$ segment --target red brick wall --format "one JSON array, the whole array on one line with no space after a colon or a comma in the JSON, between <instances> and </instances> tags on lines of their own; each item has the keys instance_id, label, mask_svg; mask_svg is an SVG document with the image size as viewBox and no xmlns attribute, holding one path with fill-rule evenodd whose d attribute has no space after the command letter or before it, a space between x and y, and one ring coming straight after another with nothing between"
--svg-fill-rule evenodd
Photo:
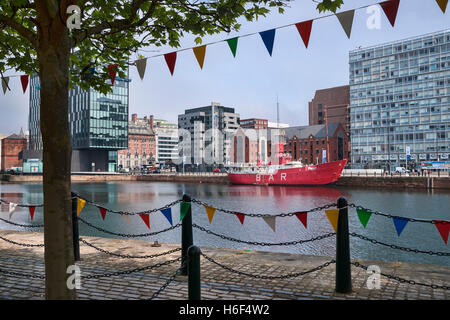
<instances>
[{"instance_id":1,"label":"red brick wall","mask_svg":"<svg viewBox=\"0 0 450 320\"><path fill-rule=\"evenodd\" d=\"M1 164L1 170L5 170L14 167L22 167L22 160L18 160L18 156L21 151L27 148L27 139L12 139L4 138L2 141L2 151L1 155L2 159Z\"/></svg>"}]
</instances>

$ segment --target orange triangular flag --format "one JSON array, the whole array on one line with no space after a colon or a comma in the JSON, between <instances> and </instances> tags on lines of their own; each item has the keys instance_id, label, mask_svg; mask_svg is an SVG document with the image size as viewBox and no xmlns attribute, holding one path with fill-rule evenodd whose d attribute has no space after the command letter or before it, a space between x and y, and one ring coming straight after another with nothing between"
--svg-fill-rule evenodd
<instances>
[{"instance_id":1,"label":"orange triangular flag","mask_svg":"<svg viewBox=\"0 0 450 320\"><path fill-rule=\"evenodd\" d=\"M29 211L31 220L33 220L35 210L35 206L29 206Z\"/></svg>"},{"instance_id":2,"label":"orange triangular flag","mask_svg":"<svg viewBox=\"0 0 450 320\"><path fill-rule=\"evenodd\" d=\"M446 11L447 6L448 2L448 0L436 0L436 1L443 13L447 12Z\"/></svg>"},{"instance_id":3,"label":"orange triangular flag","mask_svg":"<svg viewBox=\"0 0 450 320\"><path fill-rule=\"evenodd\" d=\"M103 221L104 220L106 215L107 209L106 209L102 207L98 207L100 211Z\"/></svg>"},{"instance_id":4,"label":"orange triangular flag","mask_svg":"<svg viewBox=\"0 0 450 320\"><path fill-rule=\"evenodd\" d=\"M206 212L207 213L210 224L211 224L212 220L216 210L217 209L209 206L204 205Z\"/></svg>"},{"instance_id":5,"label":"orange triangular flag","mask_svg":"<svg viewBox=\"0 0 450 320\"><path fill-rule=\"evenodd\" d=\"M446 245L448 240L450 229L450 221L433 220L433 222L438 230L441 236L445 243Z\"/></svg>"},{"instance_id":6,"label":"orange triangular flag","mask_svg":"<svg viewBox=\"0 0 450 320\"><path fill-rule=\"evenodd\" d=\"M241 224L243 225L245 217L245 215L241 213L235 212L235 214L238 218Z\"/></svg>"},{"instance_id":7,"label":"orange triangular flag","mask_svg":"<svg viewBox=\"0 0 450 320\"><path fill-rule=\"evenodd\" d=\"M203 66L205 55L206 49L206 45L202 45L202 46L195 47L194 46L193 51L201 69L203 68Z\"/></svg>"},{"instance_id":8,"label":"orange triangular flag","mask_svg":"<svg viewBox=\"0 0 450 320\"><path fill-rule=\"evenodd\" d=\"M80 198L78 198L77 201L77 216L78 216L84 207L86 203L86 201Z\"/></svg>"},{"instance_id":9,"label":"orange triangular flag","mask_svg":"<svg viewBox=\"0 0 450 320\"><path fill-rule=\"evenodd\" d=\"M147 225L148 229L150 229L150 227L149 214L139 214L139 215L146 225Z\"/></svg>"},{"instance_id":10,"label":"orange triangular flag","mask_svg":"<svg viewBox=\"0 0 450 320\"><path fill-rule=\"evenodd\" d=\"M333 228L336 233L337 231L338 220L339 214L339 209L331 209L329 210L325 210L325 212L327 216L329 221Z\"/></svg>"},{"instance_id":11,"label":"orange triangular flag","mask_svg":"<svg viewBox=\"0 0 450 320\"><path fill-rule=\"evenodd\" d=\"M128 222L126 223L130 223L130 219L129 215L125 214L120 214L122 218L123 218Z\"/></svg>"}]
</instances>

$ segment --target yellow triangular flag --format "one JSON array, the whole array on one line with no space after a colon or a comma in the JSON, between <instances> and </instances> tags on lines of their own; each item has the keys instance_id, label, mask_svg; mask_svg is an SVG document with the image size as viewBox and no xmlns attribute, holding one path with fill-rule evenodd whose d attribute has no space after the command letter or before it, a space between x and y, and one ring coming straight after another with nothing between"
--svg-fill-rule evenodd
<instances>
[{"instance_id":1,"label":"yellow triangular flag","mask_svg":"<svg viewBox=\"0 0 450 320\"><path fill-rule=\"evenodd\" d=\"M194 46L193 51L197 60L199 64L201 69L203 68L203 64L205 56L206 49L206 45L201 46L195 47Z\"/></svg>"},{"instance_id":2,"label":"yellow triangular flag","mask_svg":"<svg viewBox=\"0 0 450 320\"><path fill-rule=\"evenodd\" d=\"M78 198L77 201L77 216L78 216L84 207L86 203L86 201L82 199Z\"/></svg>"},{"instance_id":3,"label":"yellow triangular flag","mask_svg":"<svg viewBox=\"0 0 450 320\"><path fill-rule=\"evenodd\" d=\"M217 209L209 206L204 205L206 212L207 213L210 224L212 223L212 220L216 210Z\"/></svg>"},{"instance_id":4,"label":"yellow triangular flag","mask_svg":"<svg viewBox=\"0 0 450 320\"><path fill-rule=\"evenodd\" d=\"M339 209L331 209L329 210L325 210L325 212L327 216L329 221L333 228L336 233L337 231L338 220L339 214Z\"/></svg>"}]
</instances>

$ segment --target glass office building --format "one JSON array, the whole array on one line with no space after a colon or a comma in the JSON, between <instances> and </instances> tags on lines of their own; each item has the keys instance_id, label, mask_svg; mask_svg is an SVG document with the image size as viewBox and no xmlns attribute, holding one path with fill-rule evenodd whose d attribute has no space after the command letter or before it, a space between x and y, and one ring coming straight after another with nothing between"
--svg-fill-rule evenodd
<instances>
[{"instance_id":1,"label":"glass office building","mask_svg":"<svg viewBox=\"0 0 450 320\"><path fill-rule=\"evenodd\" d=\"M118 159L116 150L128 148L128 133L129 79L122 79L117 77L112 88L114 92L104 95L92 89L86 91L77 86L69 91L69 119L72 142L72 171L107 171L112 172L116 171ZM40 101L39 92L40 88L38 76L32 76L30 83L30 114L29 118L30 140L30 150L42 150L42 142L39 117Z\"/></svg>"},{"instance_id":2,"label":"glass office building","mask_svg":"<svg viewBox=\"0 0 450 320\"><path fill-rule=\"evenodd\" d=\"M394 42L356 50L349 52L350 78L350 115L351 159L353 168L397 166L413 165L425 161L449 160L450 145L450 29L434 33Z\"/></svg>"}]
</instances>

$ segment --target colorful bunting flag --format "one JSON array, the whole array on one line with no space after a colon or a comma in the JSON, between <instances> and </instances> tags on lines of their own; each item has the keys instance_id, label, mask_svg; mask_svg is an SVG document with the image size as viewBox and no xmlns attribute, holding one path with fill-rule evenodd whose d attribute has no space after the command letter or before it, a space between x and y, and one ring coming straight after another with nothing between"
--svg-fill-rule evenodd
<instances>
[{"instance_id":1,"label":"colorful bunting flag","mask_svg":"<svg viewBox=\"0 0 450 320\"><path fill-rule=\"evenodd\" d=\"M400 217L393 217L393 222L397 232L397 233L399 237L408 222L408 220L404 218Z\"/></svg>"},{"instance_id":2,"label":"colorful bunting flag","mask_svg":"<svg viewBox=\"0 0 450 320\"><path fill-rule=\"evenodd\" d=\"M358 208L356 209L358 217L360 221L364 228L365 228L372 214L370 211L362 210L364 209L358 209Z\"/></svg>"},{"instance_id":3,"label":"colorful bunting flag","mask_svg":"<svg viewBox=\"0 0 450 320\"><path fill-rule=\"evenodd\" d=\"M144 222L147 226L150 231L150 227L149 214L139 214L140 217Z\"/></svg>"},{"instance_id":4,"label":"colorful bunting flag","mask_svg":"<svg viewBox=\"0 0 450 320\"><path fill-rule=\"evenodd\" d=\"M110 77L111 81L111 84L114 85L115 80L118 67L118 64L110 64L112 65L108 65L108 73Z\"/></svg>"},{"instance_id":5,"label":"colorful bunting flag","mask_svg":"<svg viewBox=\"0 0 450 320\"><path fill-rule=\"evenodd\" d=\"M10 202L9 205L9 218L10 220L18 204Z\"/></svg>"},{"instance_id":6,"label":"colorful bunting flag","mask_svg":"<svg viewBox=\"0 0 450 320\"><path fill-rule=\"evenodd\" d=\"M22 85L23 93L25 93L29 82L29 75L22 75L21 74L20 79Z\"/></svg>"},{"instance_id":7,"label":"colorful bunting flag","mask_svg":"<svg viewBox=\"0 0 450 320\"><path fill-rule=\"evenodd\" d=\"M328 210L325 210L326 215L335 232L337 232L338 221L339 215L339 209L332 209Z\"/></svg>"},{"instance_id":8,"label":"colorful bunting flag","mask_svg":"<svg viewBox=\"0 0 450 320\"><path fill-rule=\"evenodd\" d=\"M386 15L392 26L392 28L395 24L395 22L397 15L398 9L400 1L401 0L390 0L386 1L379 3Z\"/></svg>"},{"instance_id":9,"label":"colorful bunting flag","mask_svg":"<svg viewBox=\"0 0 450 320\"><path fill-rule=\"evenodd\" d=\"M98 207L102 217L102 220L105 220L106 215L107 211L107 209L102 207Z\"/></svg>"},{"instance_id":10,"label":"colorful bunting flag","mask_svg":"<svg viewBox=\"0 0 450 320\"><path fill-rule=\"evenodd\" d=\"M188 211L190 208L191 204L190 202L186 202L182 201L180 204L180 221L182 221L182 220L188 212Z\"/></svg>"},{"instance_id":11,"label":"colorful bunting flag","mask_svg":"<svg viewBox=\"0 0 450 320\"><path fill-rule=\"evenodd\" d=\"M439 232L446 245L448 240L450 229L450 221L434 220L433 221L434 225L435 225Z\"/></svg>"},{"instance_id":12,"label":"colorful bunting flag","mask_svg":"<svg viewBox=\"0 0 450 320\"><path fill-rule=\"evenodd\" d=\"M201 45L203 46L194 47L193 50L195 56L198 62L201 69L203 68L203 66L206 50L206 45Z\"/></svg>"},{"instance_id":13,"label":"colorful bunting flag","mask_svg":"<svg viewBox=\"0 0 450 320\"><path fill-rule=\"evenodd\" d=\"M172 76L173 76L174 70L175 65L177 56L177 51L165 54L164 55L165 60L170 71Z\"/></svg>"},{"instance_id":14,"label":"colorful bunting flag","mask_svg":"<svg viewBox=\"0 0 450 320\"><path fill-rule=\"evenodd\" d=\"M86 201L80 198L78 198L77 201L77 215L78 217L80 213L84 207L86 203Z\"/></svg>"},{"instance_id":15,"label":"colorful bunting flag","mask_svg":"<svg viewBox=\"0 0 450 320\"><path fill-rule=\"evenodd\" d=\"M448 0L436 0L436 1L443 13L447 12L446 11L447 6L448 2Z\"/></svg>"},{"instance_id":16,"label":"colorful bunting flag","mask_svg":"<svg viewBox=\"0 0 450 320\"><path fill-rule=\"evenodd\" d=\"M275 233L276 230L276 217L274 216L270 216L268 217L263 217L264 220Z\"/></svg>"},{"instance_id":17,"label":"colorful bunting flag","mask_svg":"<svg viewBox=\"0 0 450 320\"><path fill-rule=\"evenodd\" d=\"M296 24L296 27L304 43L306 48L308 48L309 41L312 27L313 21L314 20L309 20L307 21L301 22Z\"/></svg>"},{"instance_id":18,"label":"colorful bunting flag","mask_svg":"<svg viewBox=\"0 0 450 320\"><path fill-rule=\"evenodd\" d=\"M346 11L336 14L336 15L348 38L350 38L351 34L355 10L348 10L350 11Z\"/></svg>"},{"instance_id":19,"label":"colorful bunting flag","mask_svg":"<svg viewBox=\"0 0 450 320\"><path fill-rule=\"evenodd\" d=\"M214 216L216 210L217 209L209 206L204 205L206 212L207 213L210 224L212 223L212 220Z\"/></svg>"},{"instance_id":20,"label":"colorful bunting flag","mask_svg":"<svg viewBox=\"0 0 450 320\"><path fill-rule=\"evenodd\" d=\"M6 92L8 88L9 81L9 77L2 77L2 88L5 95L6 93Z\"/></svg>"},{"instance_id":21,"label":"colorful bunting flag","mask_svg":"<svg viewBox=\"0 0 450 320\"><path fill-rule=\"evenodd\" d=\"M142 81L143 79L145 74L147 61L147 58L144 58L140 59L135 62L139 75Z\"/></svg>"},{"instance_id":22,"label":"colorful bunting flag","mask_svg":"<svg viewBox=\"0 0 450 320\"><path fill-rule=\"evenodd\" d=\"M234 37L236 38L228 39L227 42L233 55L234 58L236 55L238 41L238 37Z\"/></svg>"},{"instance_id":23,"label":"colorful bunting flag","mask_svg":"<svg viewBox=\"0 0 450 320\"><path fill-rule=\"evenodd\" d=\"M168 208L160 210L162 213L164 215L171 225L172 227L173 225L172 216L172 212L171 208Z\"/></svg>"},{"instance_id":24,"label":"colorful bunting flag","mask_svg":"<svg viewBox=\"0 0 450 320\"><path fill-rule=\"evenodd\" d=\"M272 29L270 30L264 31L259 33L270 55L271 57L272 55L272 53L275 35L276 29Z\"/></svg>"},{"instance_id":25,"label":"colorful bunting flag","mask_svg":"<svg viewBox=\"0 0 450 320\"><path fill-rule=\"evenodd\" d=\"M243 225L245 217L245 215L241 213L235 212L235 214L239 220L242 225Z\"/></svg>"},{"instance_id":26,"label":"colorful bunting flag","mask_svg":"<svg viewBox=\"0 0 450 320\"><path fill-rule=\"evenodd\" d=\"M296 214L295 212L296 217L301 221L305 228L307 228L307 212L297 212Z\"/></svg>"},{"instance_id":27,"label":"colorful bunting flag","mask_svg":"<svg viewBox=\"0 0 450 320\"><path fill-rule=\"evenodd\" d=\"M30 217L31 221L33 220L34 216L35 208L37 207L33 206L29 206L28 208L29 208Z\"/></svg>"}]
</instances>

